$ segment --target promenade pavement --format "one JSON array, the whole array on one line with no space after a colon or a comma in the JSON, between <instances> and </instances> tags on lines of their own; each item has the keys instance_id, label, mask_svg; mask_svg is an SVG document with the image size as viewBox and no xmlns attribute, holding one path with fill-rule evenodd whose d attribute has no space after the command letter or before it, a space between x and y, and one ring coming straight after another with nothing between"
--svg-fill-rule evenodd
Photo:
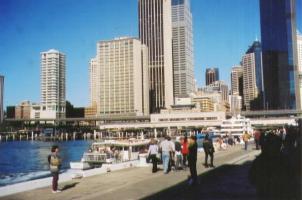
<instances>
[{"instance_id":1,"label":"promenade pavement","mask_svg":"<svg viewBox=\"0 0 302 200\"><path fill-rule=\"evenodd\" d=\"M76 200L113 199L117 200L138 199L226 199L256 199L256 193L254 189L248 182L247 176L250 163L260 151L252 150L252 146L248 151L243 150L241 144L224 151L219 151L215 153L214 164L217 168L205 168L202 164L204 161L204 152L198 153L197 170L199 177L200 184L196 186L188 186L187 179L190 170L173 171L168 174L163 174L163 170L153 174L151 172L151 167L131 168L86 178L82 179L78 179L68 182L60 183L60 187L63 191L60 193L53 194L50 187L24 192L0 198L2 200L53 200L57 199L68 200Z\"/></svg>"}]
</instances>

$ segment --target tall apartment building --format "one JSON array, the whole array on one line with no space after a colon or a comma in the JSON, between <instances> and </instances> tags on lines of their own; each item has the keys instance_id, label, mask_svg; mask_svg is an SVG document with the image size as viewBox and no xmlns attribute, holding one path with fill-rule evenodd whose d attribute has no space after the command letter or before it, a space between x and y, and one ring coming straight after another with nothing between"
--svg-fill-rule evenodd
<instances>
[{"instance_id":1,"label":"tall apartment building","mask_svg":"<svg viewBox=\"0 0 302 200\"><path fill-rule=\"evenodd\" d=\"M90 89L92 100L96 97L97 115L102 116L106 115L133 116L149 115L149 93L148 70L148 50L146 46L141 44L141 43L137 38L117 38L113 40L97 42L97 52L96 63L91 62L92 68L90 78L91 85L96 85L96 89ZM100 73L96 75L93 73ZM99 68L96 70L92 69Z\"/></svg>"},{"instance_id":2,"label":"tall apartment building","mask_svg":"<svg viewBox=\"0 0 302 200\"><path fill-rule=\"evenodd\" d=\"M4 76L0 75L0 125L3 121L4 117L4 109L3 111L4 103Z\"/></svg>"},{"instance_id":3,"label":"tall apartment building","mask_svg":"<svg viewBox=\"0 0 302 200\"><path fill-rule=\"evenodd\" d=\"M243 67L239 65L240 66L236 66L232 67L231 74L231 93L232 95L236 95L243 96Z\"/></svg>"},{"instance_id":4,"label":"tall apartment building","mask_svg":"<svg viewBox=\"0 0 302 200\"><path fill-rule=\"evenodd\" d=\"M302 105L302 36L299 32L297 35L297 52L298 68L299 80L300 96L300 103L301 101L300 105Z\"/></svg>"},{"instance_id":5,"label":"tall apartment building","mask_svg":"<svg viewBox=\"0 0 302 200\"><path fill-rule=\"evenodd\" d=\"M155 112L159 113L161 108L170 108L174 104L173 83L172 49L172 31L171 4L171 0L139 0L138 3L139 31L139 36L141 43L146 45L148 48L149 81L150 91L150 110L153 114Z\"/></svg>"},{"instance_id":6,"label":"tall apartment building","mask_svg":"<svg viewBox=\"0 0 302 200\"><path fill-rule=\"evenodd\" d=\"M41 105L43 113L48 113L43 116L47 116L47 118L58 118L65 117L66 99L65 73L66 67L65 58L65 54L53 49L49 49L51 50L45 52L41 52Z\"/></svg>"},{"instance_id":7,"label":"tall apartment building","mask_svg":"<svg viewBox=\"0 0 302 200\"><path fill-rule=\"evenodd\" d=\"M172 0L172 42L173 72L174 90L174 94L175 98L179 97L188 96L193 92L194 88L194 80L193 57L193 44L192 21L192 14L190 8L190 0Z\"/></svg>"},{"instance_id":8,"label":"tall apartment building","mask_svg":"<svg viewBox=\"0 0 302 200\"><path fill-rule=\"evenodd\" d=\"M99 80L100 73L98 65L97 60L96 58L92 58L90 61L89 66L89 95L90 93L89 99L89 103L91 107L97 101L100 96L99 91L99 86L100 82L96 80Z\"/></svg>"},{"instance_id":9,"label":"tall apartment building","mask_svg":"<svg viewBox=\"0 0 302 200\"><path fill-rule=\"evenodd\" d=\"M268 109L301 109L300 104L300 92L298 88L297 58L296 27L296 5L295 0L260 0L260 13L261 35L262 54L263 66L263 77L264 85L265 107Z\"/></svg>"},{"instance_id":10,"label":"tall apartment building","mask_svg":"<svg viewBox=\"0 0 302 200\"><path fill-rule=\"evenodd\" d=\"M263 90L263 76L262 61L261 44L259 41L255 41L242 58L242 62L241 63L243 67L243 87L244 105L248 111L249 110L254 109L259 110L263 108L264 106L262 94ZM256 98L258 98L259 103L252 103L252 101L256 102Z\"/></svg>"},{"instance_id":11,"label":"tall apartment building","mask_svg":"<svg viewBox=\"0 0 302 200\"><path fill-rule=\"evenodd\" d=\"M219 69L217 68L207 68L206 71L206 85L209 85L213 83L214 82L219 80Z\"/></svg>"}]
</instances>

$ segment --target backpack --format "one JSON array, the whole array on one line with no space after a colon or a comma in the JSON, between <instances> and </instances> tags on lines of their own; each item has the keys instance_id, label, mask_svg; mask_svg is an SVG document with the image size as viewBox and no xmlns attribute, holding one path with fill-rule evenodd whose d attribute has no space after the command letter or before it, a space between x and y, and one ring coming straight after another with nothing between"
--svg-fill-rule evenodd
<instances>
[{"instance_id":1,"label":"backpack","mask_svg":"<svg viewBox=\"0 0 302 200\"><path fill-rule=\"evenodd\" d=\"M58 156L50 155L50 163L49 168L50 166L50 171L54 173L59 172L59 166L61 163L61 162Z\"/></svg>"}]
</instances>

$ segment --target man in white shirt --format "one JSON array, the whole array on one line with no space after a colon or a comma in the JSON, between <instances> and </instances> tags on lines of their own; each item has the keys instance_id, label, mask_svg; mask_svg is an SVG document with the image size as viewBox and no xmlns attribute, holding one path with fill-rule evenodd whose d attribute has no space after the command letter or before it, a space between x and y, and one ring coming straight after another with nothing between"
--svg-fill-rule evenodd
<instances>
[{"instance_id":1,"label":"man in white shirt","mask_svg":"<svg viewBox=\"0 0 302 200\"><path fill-rule=\"evenodd\" d=\"M165 175L166 174L168 173L168 169L170 157L170 152L173 152L173 144L168 140L169 138L169 136L166 136L164 141L161 142L160 146L162 153L163 167Z\"/></svg>"}]
</instances>

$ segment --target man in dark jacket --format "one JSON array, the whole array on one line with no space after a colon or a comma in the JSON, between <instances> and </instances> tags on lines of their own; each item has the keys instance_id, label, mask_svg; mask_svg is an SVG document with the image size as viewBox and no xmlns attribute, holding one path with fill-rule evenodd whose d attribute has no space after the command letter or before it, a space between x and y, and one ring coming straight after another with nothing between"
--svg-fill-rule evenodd
<instances>
[{"instance_id":1,"label":"man in dark jacket","mask_svg":"<svg viewBox=\"0 0 302 200\"><path fill-rule=\"evenodd\" d=\"M208 162L208 157L209 155L211 160L210 167L214 167L213 163L214 155L214 150L215 152L212 141L209 137L209 135L207 132L203 141L203 146L205 154L205 161L204 165L205 167L209 167Z\"/></svg>"}]
</instances>

